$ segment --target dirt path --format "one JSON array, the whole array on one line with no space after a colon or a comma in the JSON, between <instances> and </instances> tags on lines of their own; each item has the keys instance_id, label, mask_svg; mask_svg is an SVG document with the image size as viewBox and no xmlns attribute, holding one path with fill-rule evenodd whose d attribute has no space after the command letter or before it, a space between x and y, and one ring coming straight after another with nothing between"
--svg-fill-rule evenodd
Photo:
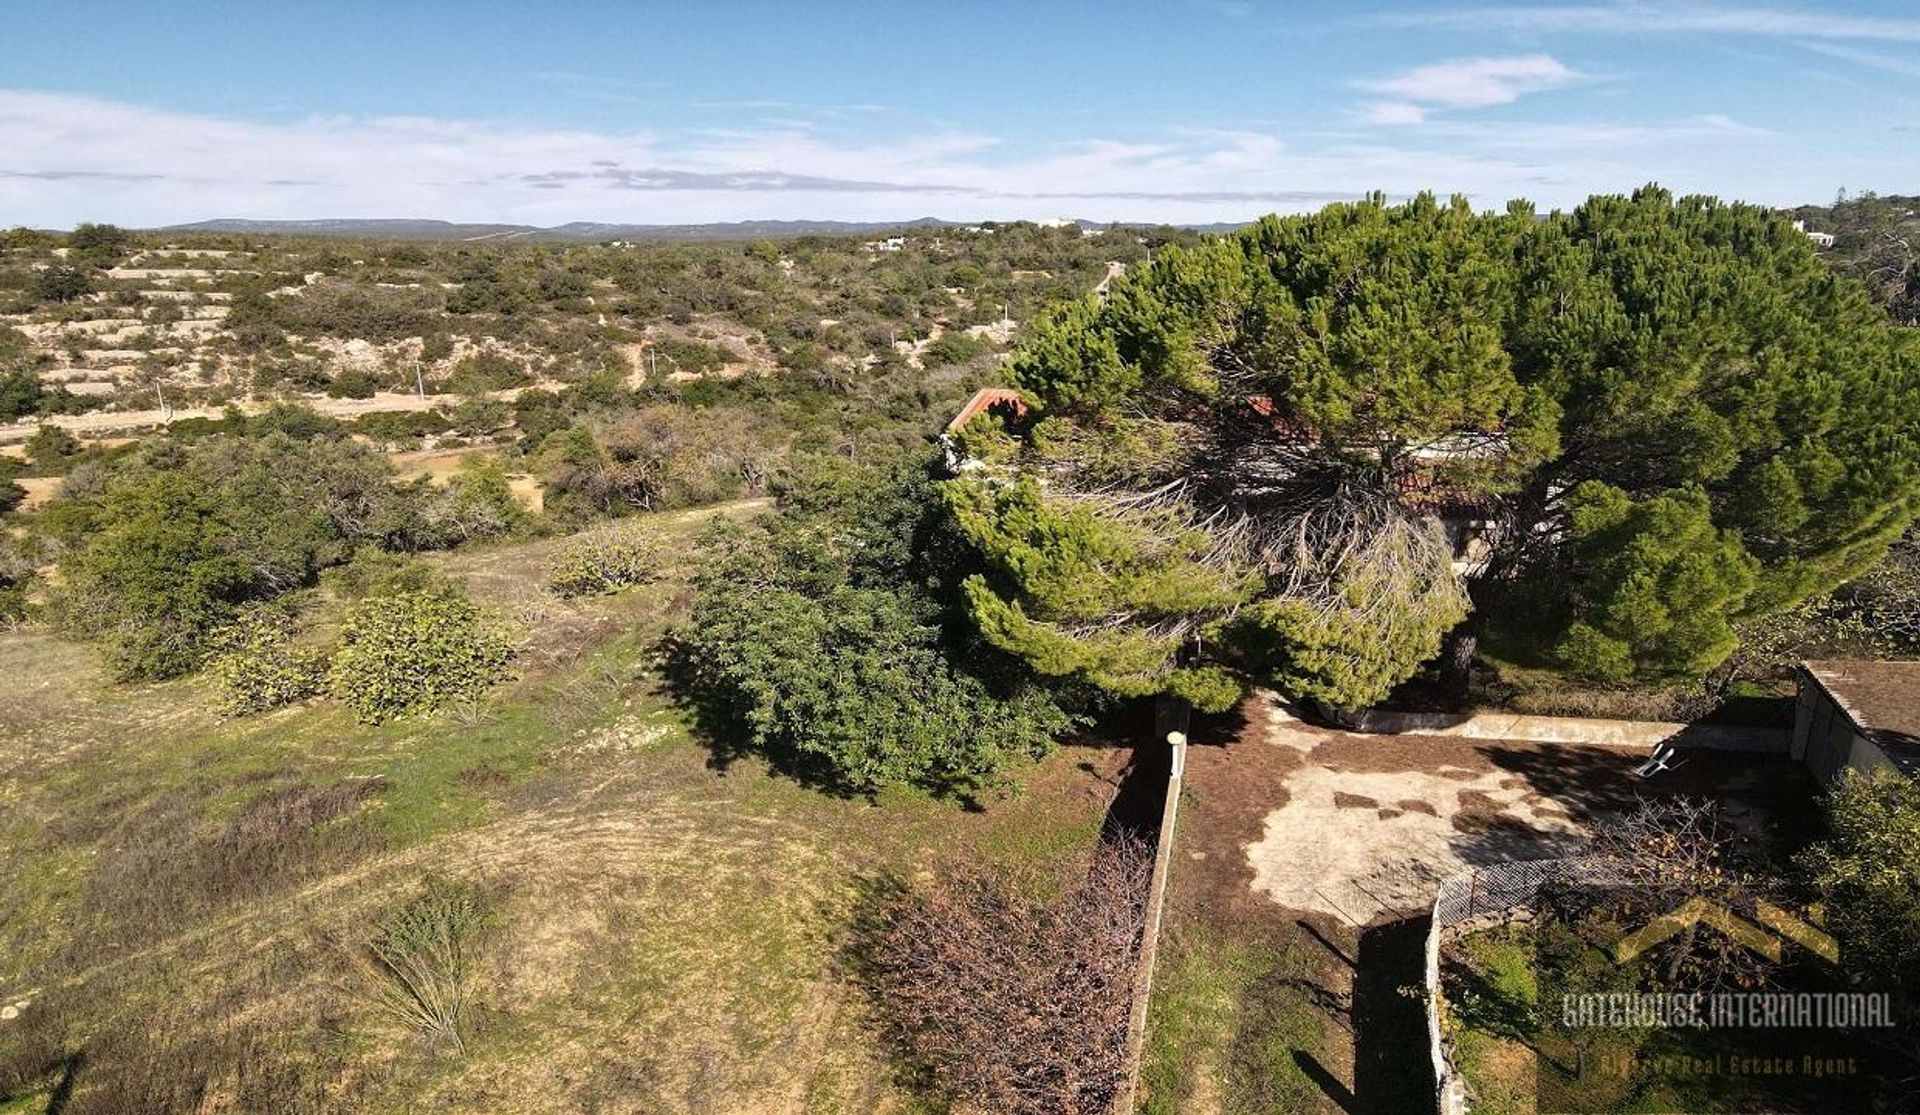
<instances>
[{"instance_id":1,"label":"dirt path","mask_svg":"<svg viewBox=\"0 0 1920 1115\"><path fill-rule=\"evenodd\" d=\"M77 435L94 436L106 433L150 429L188 418L218 419L224 410L211 407L192 407L50 416L0 427L0 445L27 441L41 424L55 425ZM323 396L298 396L284 400L250 400L236 404L248 415L263 413L275 402L292 402L310 407L326 416L348 419L371 413L427 411L456 401L456 397L445 395L421 396L409 393L378 393L366 399L342 399ZM527 388L513 388L483 393L486 398L512 402Z\"/></svg>"}]
</instances>

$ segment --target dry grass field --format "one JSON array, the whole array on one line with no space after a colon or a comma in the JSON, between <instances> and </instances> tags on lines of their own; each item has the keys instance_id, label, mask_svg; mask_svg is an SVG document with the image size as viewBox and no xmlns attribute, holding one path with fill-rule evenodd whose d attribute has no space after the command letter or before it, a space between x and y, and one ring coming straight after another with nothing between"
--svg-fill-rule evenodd
<instances>
[{"instance_id":1,"label":"dry grass field","mask_svg":"<svg viewBox=\"0 0 1920 1115\"><path fill-rule=\"evenodd\" d=\"M107 681L85 648L32 628L0 635L0 969L0 1003L25 1003L0 1025L0 1112L182 1110L365 1111L831 1112L919 1110L869 1021L869 1005L842 960L865 886L884 872L913 871L956 852L1033 865L1062 862L1090 847L1111 797L1118 753L1071 747L1044 763L1021 796L972 808L902 792L867 801L838 799L742 760L720 770L658 685L652 649L684 597L686 556L709 511L648 519L675 566L659 582L620 594L564 602L543 588L559 539L455 554L441 563L523 633L516 677L479 707L369 728L329 701L233 721L217 718L204 681L128 687ZM382 978L367 956L373 929L432 880L467 885L484 897L488 921L473 957L475 991L463 1051L423 1040L381 1008Z\"/></svg>"}]
</instances>

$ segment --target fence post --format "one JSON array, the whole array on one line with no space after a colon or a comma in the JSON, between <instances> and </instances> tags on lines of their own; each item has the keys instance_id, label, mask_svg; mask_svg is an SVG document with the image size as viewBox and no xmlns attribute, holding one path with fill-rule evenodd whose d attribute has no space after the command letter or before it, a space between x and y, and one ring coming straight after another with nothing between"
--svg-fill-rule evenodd
<instances>
[{"instance_id":1,"label":"fence post","mask_svg":"<svg viewBox=\"0 0 1920 1115\"><path fill-rule=\"evenodd\" d=\"M1164 698L1156 708L1156 730L1169 726L1163 737L1171 750L1171 765L1158 832L1129 1014L1122 1086L1112 1109L1118 1115L1131 1115L1137 1108L1139 1079L1157 949L1175 837L1188 740L1186 733L1192 708L1184 701Z\"/></svg>"}]
</instances>

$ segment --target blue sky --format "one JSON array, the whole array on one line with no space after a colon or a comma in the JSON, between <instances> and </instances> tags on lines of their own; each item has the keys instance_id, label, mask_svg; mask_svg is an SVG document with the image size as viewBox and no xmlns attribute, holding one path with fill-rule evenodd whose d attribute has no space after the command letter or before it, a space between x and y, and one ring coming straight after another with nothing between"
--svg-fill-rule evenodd
<instances>
[{"instance_id":1,"label":"blue sky","mask_svg":"<svg viewBox=\"0 0 1920 1115\"><path fill-rule=\"evenodd\" d=\"M270 218L397 216L520 222L1062 217L1205 222L1307 208L1370 190L1463 192L1487 208L1519 195L1551 207L1647 181L1776 204L1830 199L1837 187L1920 193L1920 6L1911 3L1442 5L1407 0L1336 4L1214 0L1087 4L589 3L53 3L13 0L0 46L0 224L67 225L86 218L146 225L219 216Z\"/></svg>"}]
</instances>

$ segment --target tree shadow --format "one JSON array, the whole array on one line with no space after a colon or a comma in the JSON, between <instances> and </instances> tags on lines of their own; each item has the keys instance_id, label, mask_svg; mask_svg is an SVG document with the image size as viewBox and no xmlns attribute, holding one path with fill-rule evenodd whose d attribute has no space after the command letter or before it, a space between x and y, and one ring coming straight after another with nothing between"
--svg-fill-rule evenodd
<instances>
[{"instance_id":1,"label":"tree shadow","mask_svg":"<svg viewBox=\"0 0 1920 1115\"><path fill-rule=\"evenodd\" d=\"M1157 838L1164 811L1171 773L1171 747L1149 741L1135 747L1129 762L1119 775L1117 789L1103 818L1102 839L1111 841L1128 835L1151 842Z\"/></svg>"},{"instance_id":2,"label":"tree shadow","mask_svg":"<svg viewBox=\"0 0 1920 1115\"><path fill-rule=\"evenodd\" d=\"M1361 932L1353 995L1355 1096L1352 1111L1366 1115L1401 1115L1406 1112L1431 1110L1436 1085L1429 1060L1425 1010L1420 995L1407 993L1424 985L1425 943L1430 917L1416 917L1369 927Z\"/></svg>"},{"instance_id":3,"label":"tree shadow","mask_svg":"<svg viewBox=\"0 0 1920 1115\"><path fill-rule=\"evenodd\" d=\"M1307 1078L1320 1088L1327 1098L1348 1115L1358 1115L1362 1110L1355 1095L1332 1073L1325 1068L1313 1055L1301 1050L1296 1050L1291 1054L1295 1064Z\"/></svg>"},{"instance_id":4,"label":"tree shadow","mask_svg":"<svg viewBox=\"0 0 1920 1115\"><path fill-rule=\"evenodd\" d=\"M1249 702L1243 701L1227 711L1216 713L1195 713L1191 718L1187 734L1191 746L1214 747L1225 747L1242 738L1252 725L1246 712Z\"/></svg>"},{"instance_id":5,"label":"tree shadow","mask_svg":"<svg viewBox=\"0 0 1920 1115\"><path fill-rule=\"evenodd\" d=\"M1307 918L1296 918L1295 925L1322 947L1349 970L1357 969L1357 959L1351 956L1336 942L1329 938Z\"/></svg>"},{"instance_id":6,"label":"tree shadow","mask_svg":"<svg viewBox=\"0 0 1920 1115\"><path fill-rule=\"evenodd\" d=\"M1462 1025L1531 1046L1536 1028L1534 1005L1522 997L1502 989L1471 964L1453 960L1444 967L1443 981L1447 986L1447 1001Z\"/></svg>"},{"instance_id":7,"label":"tree shadow","mask_svg":"<svg viewBox=\"0 0 1920 1115\"><path fill-rule=\"evenodd\" d=\"M1467 815L1454 818L1455 833L1448 841L1449 848L1463 863L1475 867L1492 866L1513 862L1579 855L1588 845L1587 837L1577 833L1536 828L1522 820L1506 815ZM1441 881L1436 878L1431 881L1436 885Z\"/></svg>"},{"instance_id":8,"label":"tree shadow","mask_svg":"<svg viewBox=\"0 0 1920 1115\"><path fill-rule=\"evenodd\" d=\"M0 1080L12 1080L14 1084L0 1084L0 1109L12 1111L50 1077L54 1078L44 1107L39 1109L45 1115L62 1115L71 1103L86 1057L84 1049L61 1055L50 1061L40 1061L30 1050L24 1060L0 1064ZM24 1113L26 1107L17 1107Z\"/></svg>"},{"instance_id":9,"label":"tree shadow","mask_svg":"<svg viewBox=\"0 0 1920 1115\"><path fill-rule=\"evenodd\" d=\"M77 1084L80 1072L85 1063L86 1056L84 1051L76 1051L67 1057L62 1064L59 1077L44 1109L45 1115L62 1115L70 1103Z\"/></svg>"}]
</instances>

